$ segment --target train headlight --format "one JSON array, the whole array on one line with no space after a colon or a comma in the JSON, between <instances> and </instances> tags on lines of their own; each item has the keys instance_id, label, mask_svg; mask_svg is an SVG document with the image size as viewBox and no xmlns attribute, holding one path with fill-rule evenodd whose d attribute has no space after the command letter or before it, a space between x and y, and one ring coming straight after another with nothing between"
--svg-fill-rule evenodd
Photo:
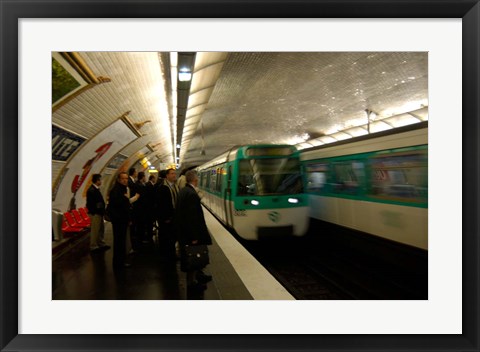
<instances>
[{"instance_id":1,"label":"train headlight","mask_svg":"<svg viewBox=\"0 0 480 352\"><path fill-rule=\"evenodd\" d=\"M294 204L295 204L299 203L299 199L295 198L288 198L288 202Z\"/></svg>"},{"instance_id":2,"label":"train headlight","mask_svg":"<svg viewBox=\"0 0 480 352\"><path fill-rule=\"evenodd\" d=\"M255 200L251 200L251 204L255 206L259 205L259 201Z\"/></svg>"}]
</instances>

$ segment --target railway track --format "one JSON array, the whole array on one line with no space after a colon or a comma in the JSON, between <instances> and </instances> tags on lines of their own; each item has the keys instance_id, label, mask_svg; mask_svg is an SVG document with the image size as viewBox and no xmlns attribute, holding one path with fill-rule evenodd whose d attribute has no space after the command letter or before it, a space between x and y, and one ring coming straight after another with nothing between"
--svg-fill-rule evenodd
<instances>
[{"instance_id":1,"label":"railway track","mask_svg":"<svg viewBox=\"0 0 480 352\"><path fill-rule=\"evenodd\" d=\"M299 238L278 238L262 241L247 241L241 238L230 229L226 228L297 300L423 300L428 299L428 261L426 256L398 250L381 244L381 256L378 249L371 251L374 247L368 240L349 237L349 231L344 228L339 231L325 231L331 235L318 235L311 233ZM392 258L389 262L384 258ZM398 265L391 264L396 261Z\"/></svg>"},{"instance_id":2,"label":"railway track","mask_svg":"<svg viewBox=\"0 0 480 352\"><path fill-rule=\"evenodd\" d=\"M332 247L315 237L310 238L292 239L275 242L248 242L243 244L259 261L296 299L303 300L395 300L428 299L426 274L422 274L426 270L413 270L389 264L347 246L343 247L337 243Z\"/></svg>"}]
</instances>

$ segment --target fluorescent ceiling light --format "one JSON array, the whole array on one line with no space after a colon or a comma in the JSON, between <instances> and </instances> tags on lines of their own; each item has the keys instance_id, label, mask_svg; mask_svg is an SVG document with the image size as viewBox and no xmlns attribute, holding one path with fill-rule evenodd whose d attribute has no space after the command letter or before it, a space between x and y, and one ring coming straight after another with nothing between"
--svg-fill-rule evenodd
<instances>
[{"instance_id":1,"label":"fluorescent ceiling light","mask_svg":"<svg viewBox=\"0 0 480 352\"><path fill-rule=\"evenodd\" d=\"M190 81L192 77L192 74L189 69L183 68L182 67L179 71L178 76L179 81L183 82L188 81Z\"/></svg>"},{"instance_id":2,"label":"fluorescent ceiling light","mask_svg":"<svg viewBox=\"0 0 480 352\"><path fill-rule=\"evenodd\" d=\"M330 136L337 140L343 140L347 139L352 138L352 136L346 133L342 132L338 132Z\"/></svg>"}]
</instances>

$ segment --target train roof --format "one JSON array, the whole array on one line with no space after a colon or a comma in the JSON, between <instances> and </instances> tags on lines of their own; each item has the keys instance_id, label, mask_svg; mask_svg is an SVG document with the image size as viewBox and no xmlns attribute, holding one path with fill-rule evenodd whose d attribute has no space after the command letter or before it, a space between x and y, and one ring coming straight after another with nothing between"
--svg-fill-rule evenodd
<instances>
[{"instance_id":1,"label":"train roof","mask_svg":"<svg viewBox=\"0 0 480 352\"><path fill-rule=\"evenodd\" d=\"M198 166L198 169L202 169L209 168L213 166L221 164L234 159L238 156L245 156L246 149L253 148L288 148L292 150L291 154L298 152L297 148L293 145L285 144L248 144L246 145L241 145L232 147L231 149L221 154L210 161L202 165Z\"/></svg>"},{"instance_id":2,"label":"train roof","mask_svg":"<svg viewBox=\"0 0 480 352\"><path fill-rule=\"evenodd\" d=\"M366 141L376 139L382 137L397 135L403 133L417 130L428 129L428 121L423 121L418 123L379 132L373 133L366 135L355 137L348 139L313 147L304 149L300 151L302 155L303 154L323 149L331 148L343 145L351 144L357 142Z\"/></svg>"}]
</instances>

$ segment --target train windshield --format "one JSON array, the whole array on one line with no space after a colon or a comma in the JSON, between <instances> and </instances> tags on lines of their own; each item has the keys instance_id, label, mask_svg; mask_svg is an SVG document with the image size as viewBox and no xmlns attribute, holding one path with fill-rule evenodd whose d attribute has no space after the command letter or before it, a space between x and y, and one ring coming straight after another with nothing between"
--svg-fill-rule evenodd
<instances>
[{"instance_id":1,"label":"train windshield","mask_svg":"<svg viewBox=\"0 0 480 352\"><path fill-rule=\"evenodd\" d=\"M297 194L303 192L303 187L300 163L298 158L264 158L260 159L239 160L239 180L237 192L238 195L270 195Z\"/></svg>"}]
</instances>

